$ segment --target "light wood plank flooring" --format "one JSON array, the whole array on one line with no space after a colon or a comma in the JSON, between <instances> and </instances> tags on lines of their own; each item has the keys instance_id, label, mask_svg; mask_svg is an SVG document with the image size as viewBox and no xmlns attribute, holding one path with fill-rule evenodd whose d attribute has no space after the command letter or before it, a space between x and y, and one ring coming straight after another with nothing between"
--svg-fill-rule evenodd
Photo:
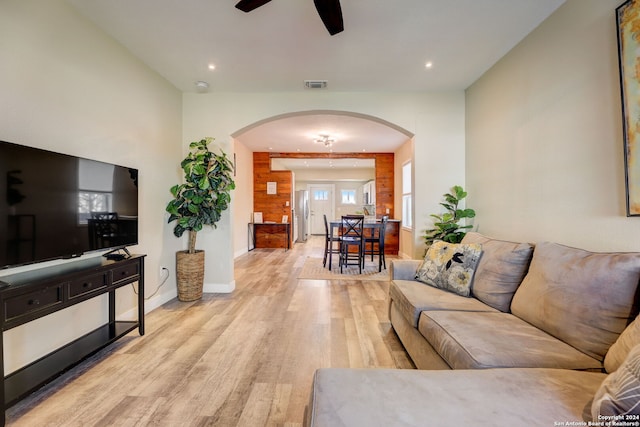
<instances>
[{"instance_id":1,"label":"light wood plank flooring","mask_svg":"<svg viewBox=\"0 0 640 427\"><path fill-rule=\"evenodd\" d=\"M297 280L298 274L307 256L322 256L322 238L313 237L306 244L296 244L291 251L264 249L254 250L236 260L236 290L231 294L206 294L201 301L190 303L171 301L147 315L145 337L131 334L6 411L8 426L301 426L315 369L322 367L371 367L414 368L388 321L387 310L388 282L345 280Z\"/></svg>"}]
</instances>

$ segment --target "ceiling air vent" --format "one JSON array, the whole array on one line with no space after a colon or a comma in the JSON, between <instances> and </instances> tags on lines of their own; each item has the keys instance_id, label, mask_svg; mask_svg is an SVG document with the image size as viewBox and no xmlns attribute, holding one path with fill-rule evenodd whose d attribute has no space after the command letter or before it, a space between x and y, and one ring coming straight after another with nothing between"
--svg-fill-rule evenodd
<instances>
[{"instance_id":1,"label":"ceiling air vent","mask_svg":"<svg viewBox=\"0 0 640 427\"><path fill-rule=\"evenodd\" d=\"M323 89L327 87L327 80L304 80L305 88L310 89Z\"/></svg>"}]
</instances>

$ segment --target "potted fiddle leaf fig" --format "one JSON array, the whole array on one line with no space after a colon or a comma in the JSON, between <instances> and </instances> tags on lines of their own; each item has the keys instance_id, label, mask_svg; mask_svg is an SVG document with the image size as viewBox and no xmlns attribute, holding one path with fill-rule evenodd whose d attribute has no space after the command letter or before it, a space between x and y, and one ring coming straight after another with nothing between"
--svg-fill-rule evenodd
<instances>
[{"instance_id":1,"label":"potted fiddle leaf fig","mask_svg":"<svg viewBox=\"0 0 640 427\"><path fill-rule=\"evenodd\" d=\"M466 234L466 230L472 228L472 225L460 225L462 219L475 217L475 211L472 209L460 209L458 204L468 195L461 186L454 186L449 192L443 195L445 201L439 204L445 208L446 212L441 214L433 214L431 215L435 220L433 224L434 228L426 230L425 235L425 242L428 248L435 240L441 240L450 243L460 243Z\"/></svg>"},{"instance_id":2,"label":"potted fiddle leaf fig","mask_svg":"<svg viewBox=\"0 0 640 427\"><path fill-rule=\"evenodd\" d=\"M220 154L210 151L208 146L214 138L207 138L190 143L190 154L180 163L184 173L184 183L175 185L170 189L173 199L168 203L166 210L170 215L167 223L176 222L173 232L176 237L181 237L186 230L188 234L188 250L176 252L176 269L177 275L178 297L181 301L193 301L202 297L204 278L204 250L195 250L197 233L205 226L216 228L223 212L228 209L231 199L230 192L236 187L233 178L233 165L224 151L220 150Z\"/></svg>"}]
</instances>

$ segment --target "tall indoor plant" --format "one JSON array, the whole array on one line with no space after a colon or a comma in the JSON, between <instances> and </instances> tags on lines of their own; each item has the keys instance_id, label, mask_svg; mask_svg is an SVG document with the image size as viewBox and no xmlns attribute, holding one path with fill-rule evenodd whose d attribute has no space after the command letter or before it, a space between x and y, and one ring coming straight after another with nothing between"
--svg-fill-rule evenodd
<instances>
[{"instance_id":1,"label":"tall indoor plant","mask_svg":"<svg viewBox=\"0 0 640 427\"><path fill-rule=\"evenodd\" d=\"M458 204L468 195L461 186L454 186L449 192L443 195L445 201L439 204L445 208L446 212L441 214L433 214L431 215L435 220L433 224L434 228L426 230L425 235L425 242L428 248L435 240L440 240L451 243L459 243L466 234L466 230L472 228L472 225L461 225L460 221L465 218L475 218L475 211L472 209L460 209Z\"/></svg>"},{"instance_id":2,"label":"tall indoor plant","mask_svg":"<svg viewBox=\"0 0 640 427\"><path fill-rule=\"evenodd\" d=\"M176 265L179 299L183 301L191 301L201 298L204 279L204 251L195 249L197 234L206 224L216 228L223 212L228 209L231 198L230 193L235 187L235 183L233 179L233 165L222 149L219 154L210 151L208 147L214 138L206 138L199 141L190 142L190 154L180 163L185 175L184 183L175 185L170 189L173 199L167 204L166 211L170 214L168 222L177 221L174 230L174 235L180 238L188 230L188 250L178 252L176 256Z\"/></svg>"}]
</instances>

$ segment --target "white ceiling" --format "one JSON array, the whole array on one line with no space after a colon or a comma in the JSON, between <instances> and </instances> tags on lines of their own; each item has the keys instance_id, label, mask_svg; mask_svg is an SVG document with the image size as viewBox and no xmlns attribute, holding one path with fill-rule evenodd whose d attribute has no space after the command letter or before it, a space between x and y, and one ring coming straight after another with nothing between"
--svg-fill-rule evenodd
<instances>
[{"instance_id":1,"label":"white ceiling","mask_svg":"<svg viewBox=\"0 0 640 427\"><path fill-rule=\"evenodd\" d=\"M196 92L195 81L207 81L209 86L208 92L230 91L273 92L305 91L303 80L328 80L328 87L318 91L337 92L432 91L465 90L566 0L341 0L345 31L334 36L328 34L317 14L312 0L275 0L247 14L235 8L235 0L66 0L182 92ZM407 140L406 134L359 117L324 114L315 116L295 116L263 124L235 137L253 151L266 151L270 145L274 151L308 151L312 146L313 133L329 132L339 140L332 149L337 152L351 151L390 152ZM425 68L426 62L432 62L432 69Z\"/></svg>"}]
</instances>

